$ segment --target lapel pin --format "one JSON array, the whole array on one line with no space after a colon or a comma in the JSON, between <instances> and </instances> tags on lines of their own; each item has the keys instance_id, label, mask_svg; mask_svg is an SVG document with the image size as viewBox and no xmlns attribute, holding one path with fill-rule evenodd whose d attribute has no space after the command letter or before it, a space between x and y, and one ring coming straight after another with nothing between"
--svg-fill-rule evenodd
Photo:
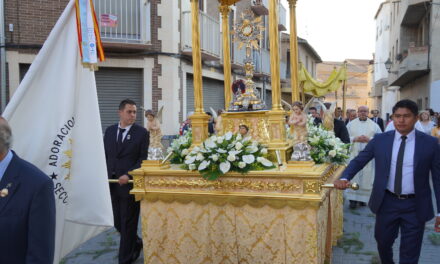
<instances>
[{"instance_id":1,"label":"lapel pin","mask_svg":"<svg viewBox=\"0 0 440 264\"><path fill-rule=\"evenodd\" d=\"M8 190L9 189L5 188L1 190L0 193L0 197L2 197L2 198L7 196L8 194Z\"/></svg>"},{"instance_id":2,"label":"lapel pin","mask_svg":"<svg viewBox=\"0 0 440 264\"><path fill-rule=\"evenodd\" d=\"M127 140L130 140L131 136L129 134L126 136Z\"/></svg>"},{"instance_id":3,"label":"lapel pin","mask_svg":"<svg viewBox=\"0 0 440 264\"><path fill-rule=\"evenodd\" d=\"M12 185L12 183L8 183L5 188L3 188L0 192L0 197L2 197L2 198L7 196L9 194L8 187L9 189Z\"/></svg>"}]
</instances>

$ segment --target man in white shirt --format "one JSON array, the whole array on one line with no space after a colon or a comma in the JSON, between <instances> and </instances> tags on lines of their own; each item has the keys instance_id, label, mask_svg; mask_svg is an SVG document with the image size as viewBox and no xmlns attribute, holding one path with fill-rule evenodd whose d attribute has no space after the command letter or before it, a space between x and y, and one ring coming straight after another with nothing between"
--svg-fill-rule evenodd
<instances>
[{"instance_id":1,"label":"man in white shirt","mask_svg":"<svg viewBox=\"0 0 440 264\"><path fill-rule=\"evenodd\" d=\"M394 263L392 246L400 230L401 234L400 251L400 263L418 263L424 233L425 223L435 216L433 206L429 177L431 173L437 205L435 227L435 232L440 232L440 148L437 139L415 129L415 124L418 118L418 108L416 103L410 100L401 100L393 108L393 119L396 130L376 135L359 155L352 160L339 179L335 181L335 187L342 190L349 187L349 182L359 170L363 168L370 160L375 159L375 176L372 193L369 202L369 207L376 215L375 236L378 246L379 255L383 264Z\"/></svg>"},{"instance_id":2,"label":"man in white shirt","mask_svg":"<svg viewBox=\"0 0 440 264\"><path fill-rule=\"evenodd\" d=\"M347 128L352 145L350 149L350 160L355 158L366 146L371 139L378 133L383 133L377 123L368 118L368 114L369 110L367 106L360 106L358 109L358 118L355 119L348 123ZM355 209L358 205L365 206L371 194L373 180L374 178L374 161L371 161L361 170L355 175L354 181L359 183L360 189L356 191L348 190L345 193L346 198L350 201L350 208Z\"/></svg>"}]
</instances>

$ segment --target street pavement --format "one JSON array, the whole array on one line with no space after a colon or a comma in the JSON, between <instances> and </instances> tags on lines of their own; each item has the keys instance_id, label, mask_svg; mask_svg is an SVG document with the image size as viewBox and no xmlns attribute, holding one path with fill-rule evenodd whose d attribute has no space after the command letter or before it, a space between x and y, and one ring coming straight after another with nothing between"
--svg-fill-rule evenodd
<instances>
[{"instance_id":1,"label":"street pavement","mask_svg":"<svg viewBox=\"0 0 440 264\"><path fill-rule=\"evenodd\" d=\"M344 203L344 235L340 240L338 245L333 248L333 264L369 264L380 263L377 252L376 245L374 238L374 225L375 217L367 207L361 207L354 210L348 208L348 203ZM86 242L62 260L61 264L117 264L117 256L119 241L119 236L115 229L111 229ZM425 264L440 263L440 234L434 233L434 221L427 222L420 260L419 264ZM400 237L398 237L394 246L394 250L395 262L398 258L398 249ZM143 263L143 255L134 264L139 264Z\"/></svg>"}]
</instances>

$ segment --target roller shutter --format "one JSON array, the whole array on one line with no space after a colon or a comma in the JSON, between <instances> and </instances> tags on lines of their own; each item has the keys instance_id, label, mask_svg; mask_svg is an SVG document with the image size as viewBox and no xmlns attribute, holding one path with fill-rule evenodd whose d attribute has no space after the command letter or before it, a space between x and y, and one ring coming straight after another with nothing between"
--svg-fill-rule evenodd
<instances>
[{"instance_id":1,"label":"roller shutter","mask_svg":"<svg viewBox=\"0 0 440 264\"><path fill-rule=\"evenodd\" d=\"M135 101L138 107L143 105L143 95L142 91L143 83L143 73L142 69L110 68L101 67L95 73L98 96L99 106L103 131L104 132L107 127L118 122L119 121L118 108L120 101L127 98ZM143 111L138 111L136 123L142 125L143 125Z\"/></svg>"},{"instance_id":2,"label":"roller shutter","mask_svg":"<svg viewBox=\"0 0 440 264\"><path fill-rule=\"evenodd\" d=\"M203 78L203 87L204 107L205 111L211 111L210 108L211 107L216 111L219 109L224 109L224 82L208 78ZM188 73L187 78L187 87L186 91L187 99L187 112L194 111L194 94L193 75Z\"/></svg>"}]
</instances>

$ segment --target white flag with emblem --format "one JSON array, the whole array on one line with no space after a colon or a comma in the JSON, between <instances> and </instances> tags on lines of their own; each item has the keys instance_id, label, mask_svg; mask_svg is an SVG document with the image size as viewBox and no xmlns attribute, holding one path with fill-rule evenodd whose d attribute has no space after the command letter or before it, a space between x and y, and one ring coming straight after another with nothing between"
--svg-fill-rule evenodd
<instances>
[{"instance_id":1,"label":"white flag with emblem","mask_svg":"<svg viewBox=\"0 0 440 264\"><path fill-rule=\"evenodd\" d=\"M53 29L20 85L11 99L3 115L9 122L15 139L12 148L21 157L37 166L53 179L56 204L56 236L55 263L85 241L114 225L106 167L94 71L83 67L78 46L78 37L76 20L75 1L71 0Z\"/></svg>"}]
</instances>

